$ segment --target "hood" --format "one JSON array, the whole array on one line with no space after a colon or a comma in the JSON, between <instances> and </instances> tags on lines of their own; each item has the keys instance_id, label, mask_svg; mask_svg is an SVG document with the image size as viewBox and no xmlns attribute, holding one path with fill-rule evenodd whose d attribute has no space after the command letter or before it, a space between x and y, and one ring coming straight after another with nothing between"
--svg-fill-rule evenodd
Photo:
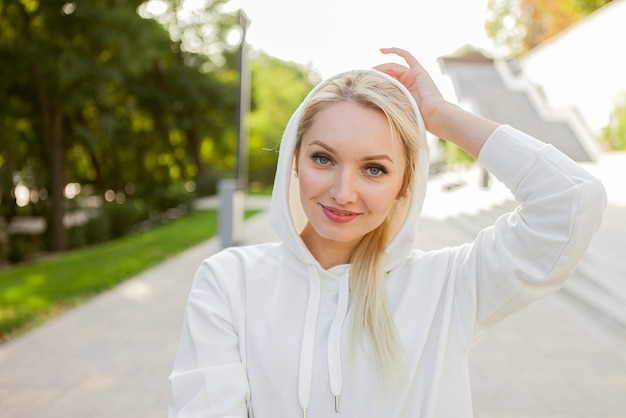
<instances>
[{"instance_id":1,"label":"hood","mask_svg":"<svg viewBox=\"0 0 626 418\"><path fill-rule=\"evenodd\" d=\"M300 203L297 178L295 177L294 158L298 127L304 109L308 101L318 90L331 81L345 74L341 73L327 79L316 86L306 97L289 120L282 138L269 215L269 220L272 227L289 250L299 259L307 265L319 265L302 240L299 235L306 224L306 217ZM417 234L417 225L422 208L428 175L429 161L429 153L424 124L417 105L409 92L403 85L393 78L376 70L370 69L359 71L371 72L381 77L391 81L400 88L409 99L416 115L420 131L420 153L416 166L415 180L410 195L400 203L404 205L401 211L403 219L399 219L395 222L396 230L394 237L388 245L384 263L385 271L391 271L404 261L409 253L414 247Z\"/></svg>"}]
</instances>

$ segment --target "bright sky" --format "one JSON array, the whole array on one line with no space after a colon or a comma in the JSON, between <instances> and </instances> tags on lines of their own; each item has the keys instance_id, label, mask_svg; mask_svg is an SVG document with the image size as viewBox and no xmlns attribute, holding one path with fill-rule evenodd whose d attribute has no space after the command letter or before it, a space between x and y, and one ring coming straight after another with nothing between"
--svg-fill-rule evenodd
<instances>
[{"instance_id":1,"label":"bright sky","mask_svg":"<svg viewBox=\"0 0 626 418\"><path fill-rule=\"evenodd\" d=\"M250 45L280 59L310 65L324 77L343 71L356 68L368 68L390 59L377 50L382 47L397 46L411 51L430 72L438 72L437 58L453 52L464 44L471 44L491 51L491 43L484 32L484 22L487 0L386 0L382 1L352 0L231 0L227 9L243 9L251 22L247 38Z\"/></svg>"}]
</instances>

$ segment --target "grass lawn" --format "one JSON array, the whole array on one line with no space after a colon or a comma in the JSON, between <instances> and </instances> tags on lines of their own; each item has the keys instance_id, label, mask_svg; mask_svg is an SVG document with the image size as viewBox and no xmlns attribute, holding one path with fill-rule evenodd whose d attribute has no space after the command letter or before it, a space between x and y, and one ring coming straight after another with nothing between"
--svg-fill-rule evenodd
<instances>
[{"instance_id":1,"label":"grass lawn","mask_svg":"<svg viewBox=\"0 0 626 418\"><path fill-rule=\"evenodd\" d=\"M213 236L217 228L217 213L213 210L195 212L189 215L147 231L131 235L102 244L53 256L48 258L0 271L0 342L15 335L43 322L48 318L82 302L149 268L180 252ZM255 212L247 212L246 217L251 215Z\"/></svg>"}]
</instances>

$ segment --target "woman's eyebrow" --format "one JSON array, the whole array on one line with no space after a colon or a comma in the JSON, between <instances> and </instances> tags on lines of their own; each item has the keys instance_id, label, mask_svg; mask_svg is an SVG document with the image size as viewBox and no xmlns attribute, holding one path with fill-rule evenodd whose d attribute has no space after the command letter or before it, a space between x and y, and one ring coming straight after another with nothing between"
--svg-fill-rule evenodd
<instances>
[{"instance_id":1,"label":"woman's eyebrow","mask_svg":"<svg viewBox=\"0 0 626 418\"><path fill-rule=\"evenodd\" d=\"M394 162L392 158L389 156L385 154L380 154L382 155L378 155L368 156L362 159L364 160L363 161L385 160L387 160L393 163Z\"/></svg>"},{"instance_id":2,"label":"woman's eyebrow","mask_svg":"<svg viewBox=\"0 0 626 418\"><path fill-rule=\"evenodd\" d=\"M309 146L316 145L321 147L325 149L330 152L335 153L336 151L330 146L323 142L319 140L311 140L308 145Z\"/></svg>"},{"instance_id":3,"label":"woman's eyebrow","mask_svg":"<svg viewBox=\"0 0 626 418\"><path fill-rule=\"evenodd\" d=\"M363 157L362 161L387 160L393 163L393 159L388 155L384 154L378 154L380 155L375 155ZM316 145L321 147L332 153L336 154L336 150L327 144L321 141L317 140L313 140L309 142L308 146Z\"/></svg>"}]
</instances>

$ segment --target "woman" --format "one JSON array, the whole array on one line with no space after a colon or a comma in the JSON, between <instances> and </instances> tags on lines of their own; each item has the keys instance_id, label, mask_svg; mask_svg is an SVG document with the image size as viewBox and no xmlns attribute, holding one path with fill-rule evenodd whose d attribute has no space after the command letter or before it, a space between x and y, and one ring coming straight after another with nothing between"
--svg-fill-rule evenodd
<instances>
[{"instance_id":1,"label":"woman","mask_svg":"<svg viewBox=\"0 0 626 418\"><path fill-rule=\"evenodd\" d=\"M406 417L472 417L468 359L469 346L483 331L532 302L557 290L574 270L599 225L606 199L601 183L555 149L512 128L478 117L444 100L428 74L408 52L395 48L382 51L402 56L409 66L387 63L374 70L354 71L334 77L317 86L293 115L283 137L269 219L283 242L228 249L205 260L199 269L190 294L179 351L170 380L172 387L170 417ZM510 188L522 205L479 234L473 243L425 253L413 248L427 178L428 156L425 129L465 149Z\"/></svg>"}]
</instances>

